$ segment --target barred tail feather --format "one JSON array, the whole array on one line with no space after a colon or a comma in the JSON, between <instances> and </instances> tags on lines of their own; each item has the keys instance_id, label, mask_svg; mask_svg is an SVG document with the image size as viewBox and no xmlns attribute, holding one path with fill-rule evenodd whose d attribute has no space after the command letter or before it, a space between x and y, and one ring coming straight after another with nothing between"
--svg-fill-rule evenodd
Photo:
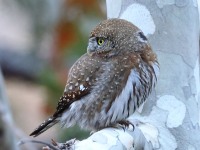
<instances>
[{"instance_id":1,"label":"barred tail feather","mask_svg":"<svg viewBox=\"0 0 200 150\"><path fill-rule=\"evenodd\" d=\"M39 135L54 125L59 122L59 118L53 117L54 116L51 117L46 120L40 125L39 124L38 128L37 128L29 135L35 137Z\"/></svg>"}]
</instances>

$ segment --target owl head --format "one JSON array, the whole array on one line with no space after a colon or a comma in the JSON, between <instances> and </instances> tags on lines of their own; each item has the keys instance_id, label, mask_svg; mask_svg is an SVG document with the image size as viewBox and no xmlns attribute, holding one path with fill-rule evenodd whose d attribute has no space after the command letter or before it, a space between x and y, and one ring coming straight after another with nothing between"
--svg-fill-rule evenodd
<instances>
[{"instance_id":1,"label":"owl head","mask_svg":"<svg viewBox=\"0 0 200 150\"><path fill-rule=\"evenodd\" d=\"M117 55L122 54L126 52L135 51L135 52L140 51L141 51L143 47L148 44L147 39L139 28L127 21L122 19L109 19L103 21L94 28L91 33L90 36L87 49L87 53L90 55L94 55L107 58L116 56Z\"/></svg>"}]
</instances>

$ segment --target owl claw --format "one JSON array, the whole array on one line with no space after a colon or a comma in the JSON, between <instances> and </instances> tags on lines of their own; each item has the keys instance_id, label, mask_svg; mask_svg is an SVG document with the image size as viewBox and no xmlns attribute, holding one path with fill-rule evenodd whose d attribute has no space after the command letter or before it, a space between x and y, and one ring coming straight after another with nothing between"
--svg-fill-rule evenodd
<instances>
[{"instance_id":1,"label":"owl claw","mask_svg":"<svg viewBox=\"0 0 200 150\"><path fill-rule=\"evenodd\" d=\"M120 126L124 131L125 132L126 129L129 128L129 125L131 125L133 129L132 130L134 131L135 128L135 125L131 122L127 120L122 120L117 122L117 124L112 124L106 127L107 128L111 127L111 128L119 129L119 126L118 125L120 125ZM101 129L103 129L102 127ZM118 125L117 124L118 124Z\"/></svg>"},{"instance_id":2,"label":"owl claw","mask_svg":"<svg viewBox=\"0 0 200 150\"><path fill-rule=\"evenodd\" d=\"M72 139L68 141L67 141L64 143L59 143L52 139L51 140L53 147L54 145L56 149L62 150L67 149L71 149L77 140L75 138L73 139Z\"/></svg>"},{"instance_id":3,"label":"owl claw","mask_svg":"<svg viewBox=\"0 0 200 150\"><path fill-rule=\"evenodd\" d=\"M125 133L125 131L129 126L130 124L132 127L134 132L135 127L134 124L127 120L122 120L118 122L118 125L119 123L124 131Z\"/></svg>"}]
</instances>

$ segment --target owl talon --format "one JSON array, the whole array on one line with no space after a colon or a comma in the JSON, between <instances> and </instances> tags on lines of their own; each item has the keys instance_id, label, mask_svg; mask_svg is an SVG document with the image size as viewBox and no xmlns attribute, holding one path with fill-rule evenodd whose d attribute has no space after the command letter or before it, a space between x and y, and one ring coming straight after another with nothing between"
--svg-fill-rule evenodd
<instances>
[{"instance_id":1,"label":"owl talon","mask_svg":"<svg viewBox=\"0 0 200 150\"><path fill-rule=\"evenodd\" d=\"M125 131L129 126L130 124L132 127L134 132L135 127L134 124L127 120L122 120L118 122L118 125L119 123L124 131L125 133Z\"/></svg>"}]
</instances>

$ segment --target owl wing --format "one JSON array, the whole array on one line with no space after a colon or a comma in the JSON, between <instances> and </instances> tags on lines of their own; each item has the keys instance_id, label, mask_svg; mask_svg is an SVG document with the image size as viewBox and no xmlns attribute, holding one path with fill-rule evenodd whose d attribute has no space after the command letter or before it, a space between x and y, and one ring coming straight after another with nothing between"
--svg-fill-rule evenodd
<instances>
[{"instance_id":1,"label":"owl wing","mask_svg":"<svg viewBox=\"0 0 200 150\"><path fill-rule=\"evenodd\" d=\"M87 54L85 54L79 59L75 63L70 70L68 77L67 83L65 88L63 96L59 100L56 112L51 117L47 119L34 130L30 135L35 137L39 135L48 129L52 126L59 122L59 118L65 110L67 110L72 103L79 100L83 97L90 93L92 86L97 75L100 67L100 61L97 59L93 59Z\"/></svg>"},{"instance_id":2,"label":"owl wing","mask_svg":"<svg viewBox=\"0 0 200 150\"><path fill-rule=\"evenodd\" d=\"M100 64L99 66L100 61L96 59L91 58L88 54L85 54L75 62L75 63L70 70L68 77L67 83L65 88L63 96L60 99L58 103L57 109L53 116L56 117L60 117L63 111L67 110L72 103L79 100L83 97L90 93L92 85L97 75L99 69Z\"/></svg>"}]
</instances>

